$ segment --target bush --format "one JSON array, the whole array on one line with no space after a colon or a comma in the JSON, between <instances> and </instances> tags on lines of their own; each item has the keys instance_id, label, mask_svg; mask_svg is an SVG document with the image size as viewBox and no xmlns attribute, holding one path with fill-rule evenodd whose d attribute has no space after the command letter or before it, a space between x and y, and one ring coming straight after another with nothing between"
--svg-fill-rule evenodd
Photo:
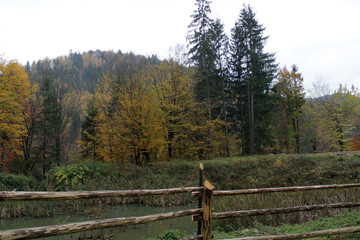
<instances>
[{"instance_id":1,"label":"bush","mask_svg":"<svg viewBox=\"0 0 360 240\"><path fill-rule=\"evenodd\" d=\"M47 177L49 185L53 187L57 191L71 190L75 189L79 190L84 185L87 180L105 178L109 175L111 175L112 171L111 167L107 164L96 162L82 162L84 163L56 167L51 169L48 173Z\"/></svg>"},{"instance_id":2,"label":"bush","mask_svg":"<svg viewBox=\"0 0 360 240\"><path fill-rule=\"evenodd\" d=\"M23 175L5 174L0 174L0 190L5 191L14 191L12 190L21 191L26 191L33 190L35 183L34 179L31 178Z\"/></svg>"},{"instance_id":3,"label":"bush","mask_svg":"<svg viewBox=\"0 0 360 240\"><path fill-rule=\"evenodd\" d=\"M162 235L160 237L161 240L177 240L184 237L184 234L178 230L169 230L167 231Z\"/></svg>"}]
</instances>

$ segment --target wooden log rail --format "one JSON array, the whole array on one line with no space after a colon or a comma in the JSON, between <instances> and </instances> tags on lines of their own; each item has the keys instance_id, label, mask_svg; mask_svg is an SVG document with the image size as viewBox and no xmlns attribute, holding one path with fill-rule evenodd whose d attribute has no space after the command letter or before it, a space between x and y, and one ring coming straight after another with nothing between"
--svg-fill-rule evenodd
<instances>
[{"instance_id":1,"label":"wooden log rail","mask_svg":"<svg viewBox=\"0 0 360 240\"><path fill-rule=\"evenodd\" d=\"M0 231L0 239L28 239L73 233L87 230L139 224L179 217L192 215L194 221L198 221L197 235L183 240L199 239L208 240L212 239L212 219L265 215L317 210L336 208L341 208L360 207L360 202L346 203L338 203L307 206L300 206L284 208L260 209L246 210L226 212L217 212L213 213L212 206L213 196L227 196L251 194L281 192L304 191L311 190L351 188L360 187L358 183L348 184L306 186L250 189L234 190L216 191L214 186L207 180L204 181L203 165L200 163L199 176L199 187L190 187L163 189L127 190L102 191L51 192L0 192L0 201L43 200L63 200L86 199L105 197L137 197L149 195L164 195L191 192L193 197L199 197L198 209L193 209L136 217L116 218L48 226ZM263 236L255 237L236 238L231 240L253 240L276 239L297 239L349 233L360 232L360 227L347 228L328 230L297 234Z\"/></svg>"},{"instance_id":2,"label":"wooden log rail","mask_svg":"<svg viewBox=\"0 0 360 240\"><path fill-rule=\"evenodd\" d=\"M18 229L12 230L0 231L0 239L5 239L9 240L16 239L28 239L58 235L68 234L87 230L98 229L121 226L125 226L145 223L162 220L197 214L201 214L203 211L202 209L191 209L187 210L157 214L150 215L138 217L116 218L101 220L89 221L83 222L49 226L29 228Z\"/></svg>"},{"instance_id":3,"label":"wooden log rail","mask_svg":"<svg viewBox=\"0 0 360 240\"><path fill-rule=\"evenodd\" d=\"M284 208L260 209L246 210L226 212L219 212L211 213L210 219L217 219L239 217L266 215L275 214L290 213L304 211L320 210L336 208L343 208L360 207L360 202L356 202L352 203L339 203L305 206L300 206ZM252 194L266 193L283 192L308 191L309 190L337 189L350 188L355 188L360 187L360 184L354 183L352 184L319 185L311 186L301 186L289 187L269 188L247 189L238 190L212 191L212 196L228 196ZM236 238L231 240L253 240L276 239L294 239L309 238L321 236L350 233L360 231L360 227L354 227L350 228L327 230L297 234L277 235L254 237ZM204 215L193 215L193 221L204 221ZM192 197L202 197L207 190L206 189L202 192L193 192ZM205 240L210 239L206 234L203 234Z\"/></svg>"},{"instance_id":4,"label":"wooden log rail","mask_svg":"<svg viewBox=\"0 0 360 240\"><path fill-rule=\"evenodd\" d=\"M230 190L214 190L213 192L213 196L225 196L240 195L255 194L266 193L283 192L302 191L313 190L334 189L351 188L355 188L360 187L360 184L356 183L351 183L353 184L342 184L326 185L304 186L285 187L271 188L262 188L252 189ZM198 193L197 191L192 193L193 198L194 197L198 197L202 195L203 193L199 191Z\"/></svg>"},{"instance_id":5,"label":"wooden log rail","mask_svg":"<svg viewBox=\"0 0 360 240\"><path fill-rule=\"evenodd\" d=\"M136 217L118 218L81 222L58 225L8 230L0 231L0 239L28 239L51 236L69 234L77 232L95 229L99 229L112 227L133 225L174 218L192 215L198 215L203 213L202 203L199 201L198 203L200 207L197 209L192 209L174 212L165 213ZM137 197L149 195L164 195L200 191L204 192L204 187L202 187L203 177L203 165L200 163L199 178L199 187L188 187L164 189L127 190L93 191L52 192L27 192L23 191L15 192L8 192L6 191L0 192L0 201L19 201L50 200L65 200L86 199L106 197ZM204 237L198 231L198 235L193 237L183 239L183 240L204 239ZM211 207L208 214L211 219ZM211 232L211 220L210 222L210 234ZM198 228L201 227L198 223Z\"/></svg>"},{"instance_id":6,"label":"wooden log rail","mask_svg":"<svg viewBox=\"0 0 360 240\"><path fill-rule=\"evenodd\" d=\"M105 197L137 197L149 195L165 195L172 194L189 192L198 191L202 191L204 187L184 187L182 188L158 189L132 190L121 190L99 191L84 191L62 192L28 192L22 191L8 192L6 191L0 192L0 201L17 201L24 200L28 201L37 200L66 200L83 199L87 199Z\"/></svg>"},{"instance_id":7,"label":"wooden log rail","mask_svg":"<svg viewBox=\"0 0 360 240\"><path fill-rule=\"evenodd\" d=\"M279 214L299 212L305 211L309 211L329 209L343 208L360 207L360 202L356 202L352 203L342 203L326 204L318 205L304 206L300 206L284 208L259 209L245 210L234 211L224 212L212 212L212 219L220 219L229 218L244 217L257 216L266 215ZM201 215L193 215L193 221L203 221Z\"/></svg>"}]
</instances>

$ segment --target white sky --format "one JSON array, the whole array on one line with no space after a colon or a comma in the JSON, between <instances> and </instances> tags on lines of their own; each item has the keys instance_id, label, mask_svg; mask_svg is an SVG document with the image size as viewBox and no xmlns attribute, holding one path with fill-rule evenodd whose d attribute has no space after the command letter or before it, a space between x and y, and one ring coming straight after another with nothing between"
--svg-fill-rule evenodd
<instances>
[{"instance_id":1,"label":"white sky","mask_svg":"<svg viewBox=\"0 0 360 240\"><path fill-rule=\"evenodd\" d=\"M54 58L61 55L67 55L71 50L79 52L100 49L127 52L132 51L137 54L151 55L156 54L160 57L167 57L169 48L177 44L186 44L187 27L191 20L190 16L195 9L195 0L0 0L0 54L7 60L16 59L23 64L47 57ZM276 53L276 57L280 67L285 65L290 69L291 64L296 64L303 75L305 88L310 89L314 81L320 78L325 82L329 83L331 89L335 89L339 83L360 87L360 0L217 0L213 0L211 6L213 18L221 18L228 35L238 17L244 2L250 4L257 15L258 22L266 27L266 35L270 36L265 50Z\"/></svg>"}]
</instances>

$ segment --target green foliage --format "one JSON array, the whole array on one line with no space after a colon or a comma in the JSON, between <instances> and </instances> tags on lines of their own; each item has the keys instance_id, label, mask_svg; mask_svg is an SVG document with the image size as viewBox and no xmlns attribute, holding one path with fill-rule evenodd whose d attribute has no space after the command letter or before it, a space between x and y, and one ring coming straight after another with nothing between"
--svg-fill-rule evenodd
<instances>
[{"instance_id":1,"label":"green foliage","mask_svg":"<svg viewBox=\"0 0 360 240\"><path fill-rule=\"evenodd\" d=\"M40 134L36 137L39 139L39 145L34 148L36 157L42 165L42 172L44 177L49 168L54 164L60 165L61 139L62 134L63 136L64 126L63 109L60 97L58 97L59 93L58 94L59 89L54 87L55 83L53 78L47 76L43 78L40 87L40 89L38 98L41 99L39 105L41 110L39 115L37 119L36 130Z\"/></svg>"},{"instance_id":2,"label":"green foliage","mask_svg":"<svg viewBox=\"0 0 360 240\"><path fill-rule=\"evenodd\" d=\"M303 224L299 224L293 225L285 224L278 227L272 227L260 224L257 224L254 228L246 229L231 230L228 232L222 228L218 228L214 233L215 239L222 238L235 238L251 236L275 235L286 234L294 234L307 232L350 227L357 227L360 223L360 216L358 211L352 211L350 212L346 212L332 217L322 218L312 221L307 222ZM313 239L343 239L354 240L359 239L359 233L352 233L343 235L312 238Z\"/></svg>"},{"instance_id":3,"label":"green foliage","mask_svg":"<svg viewBox=\"0 0 360 240\"><path fill-rule=\"evenodd\" d=\"M205 176L218 190L268 187L291 186L349 183L360 182L360 160L359 156L335 155L270 155L268 156L258 156L223 158L204 161ZM81 191L102 190L149 189L184 187L198 185L198 172L199 162L180 160L175 161L151 163L144 166L107 164L95 162L88 162L55 168L48 172L48 177L39 184L34 184L27 188L16 188L20 190L41 190L45 191L64 190ZM59 208L63 211L69 211L83 213L84 205L98 204L140 203L145 205L162 206L174 206L194 203L195 199L188 193L159 196L150 196L135 198L114 198L90 202L86 200L80 201L65 201ZM237 206L248 203L240 208L261 206L268 207L263 204L277 204L283 201L277 201L284 195L267 195L270 197L246 198L241 199L233 198L235 202L221 202L219 198L213 203L217 211L220 207ZM17 215L34 215L38 216L55 214L56 209L39 211L43 208L41 204L33 206L20 207ZM17 187L12 185L5 190L13 190ZM312 200L311 196L305 196L301 198ZM348 192L348 200L354 196ZM326 193L322 198L331 195ZM18 180L19 184L26 181ZM286 198L292 203L292 199ZM1 190L5 188L1 185Z\"/></svg>"},{"instance_id":4,"label":"green foliage","mask_svg":"<svg viewBox=\"0 0 360 240\"><path fill-rule=\"evenodd\" d=\"M14 191L12 190L20 191L24 191L33 190L35 186L35 180L29 177L23 175L5 174L0 174L0 190L3 191Z\"/></svg>"},{"instance_id":5,"label":"green foliage","mask_svg":"<svg viewBox=\"0 0 360 240\"><path fill-rule=\"evenodd\" d=\"M161 240L177 240L184 237L184 234L179 230L169 230L167 231L162 235L160 237Z\"/></svg>"},{"instance_id":6,"label":"green foliage","mask_svg":"<svg viewBox=\"0 0 360 240\"><path fill-rule=\"evenodd\" d=\"M241 139L243 154L248 154L261 153L265 152L264 146L270 145L272 135L269 127L274 108L273 96L271 93L272 84L277 70L277 65L275 62L275 54L271 53L266 53L264 50L265 44L268 37L264 36L265 29L257 20L254 12L250 6L245 6L240 12L239 18L232 30L230 49L231 59L229 64L232 71L232 76L233 82L231 90L235 98L233 102L235 109L232 117L235 124L239 125L237 131Z\"/></svg>"},{"instance_id":7,"label":"green foliage","mask_svg":"<svg viewBox=\"0 0 360 240\"><path fill-rule=\"evenodd\" d=\"M350 88L340 85L332 94L326 85L319 82L315 84L312 92L313 98L307 101L307 110L312 119L317 135L315 140L317 144L316 149L318 151L340 151L349 150L348 142L354 137L355 137L358 131L360 120L359 116L360 104L360 94L359 90L353 86Z\"/></svg>"},{"instance_id":8,"label":"green foliage","mask_svg":"<svg viewBox=\"0 0 360 240\"><path fill-rule=\"evenodd\" d=\"M80 190L84 185L86 181L92 179L105 178L111 174L111 168L109 165L97 162L82 162L84 163L70 165L52 168L49 172L47 176L48 181L50 185L57 191L76 189Z\"/></svg>"}]
</instances>

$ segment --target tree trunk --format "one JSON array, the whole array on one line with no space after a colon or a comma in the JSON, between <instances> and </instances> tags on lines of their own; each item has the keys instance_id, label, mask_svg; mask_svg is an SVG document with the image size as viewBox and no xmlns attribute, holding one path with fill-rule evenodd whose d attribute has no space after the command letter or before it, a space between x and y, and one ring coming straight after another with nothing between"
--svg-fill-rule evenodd
<instances>
[{"instance_id":1,"label":"tree trunk","mask_svg":"<svg viewBox=\"0 0 360 240\"><path fill-rule=\"evenodd\" d=\"M254 110L253 95L252 82L250 78L248 81L248 102L249 120L249 154L252 155L254 154Z\"/></svg>"},{"instance_id":2,"label":"tree trunk","mask_svg":"<svg viewBox=\"0 0 360 240\"><path fill-rule=\"evenodd\" d=\"M297 155L299 152L300 139L299 132L299 121L298 117L296 117L292 119L292 123L294 132L295 143L294 150Z\"/></svg>"},{"instance_id":3,"label":"tree trunk","mask_svg":"<svg viewBox=\"0 0 360 240\"><path fill-rule=\"evenodd\" d=\"M174 133L171 129L168 133L168 156L169 160L173 158L173 153L172 144L174 137Z\"/></svg>"}]
</instances>

